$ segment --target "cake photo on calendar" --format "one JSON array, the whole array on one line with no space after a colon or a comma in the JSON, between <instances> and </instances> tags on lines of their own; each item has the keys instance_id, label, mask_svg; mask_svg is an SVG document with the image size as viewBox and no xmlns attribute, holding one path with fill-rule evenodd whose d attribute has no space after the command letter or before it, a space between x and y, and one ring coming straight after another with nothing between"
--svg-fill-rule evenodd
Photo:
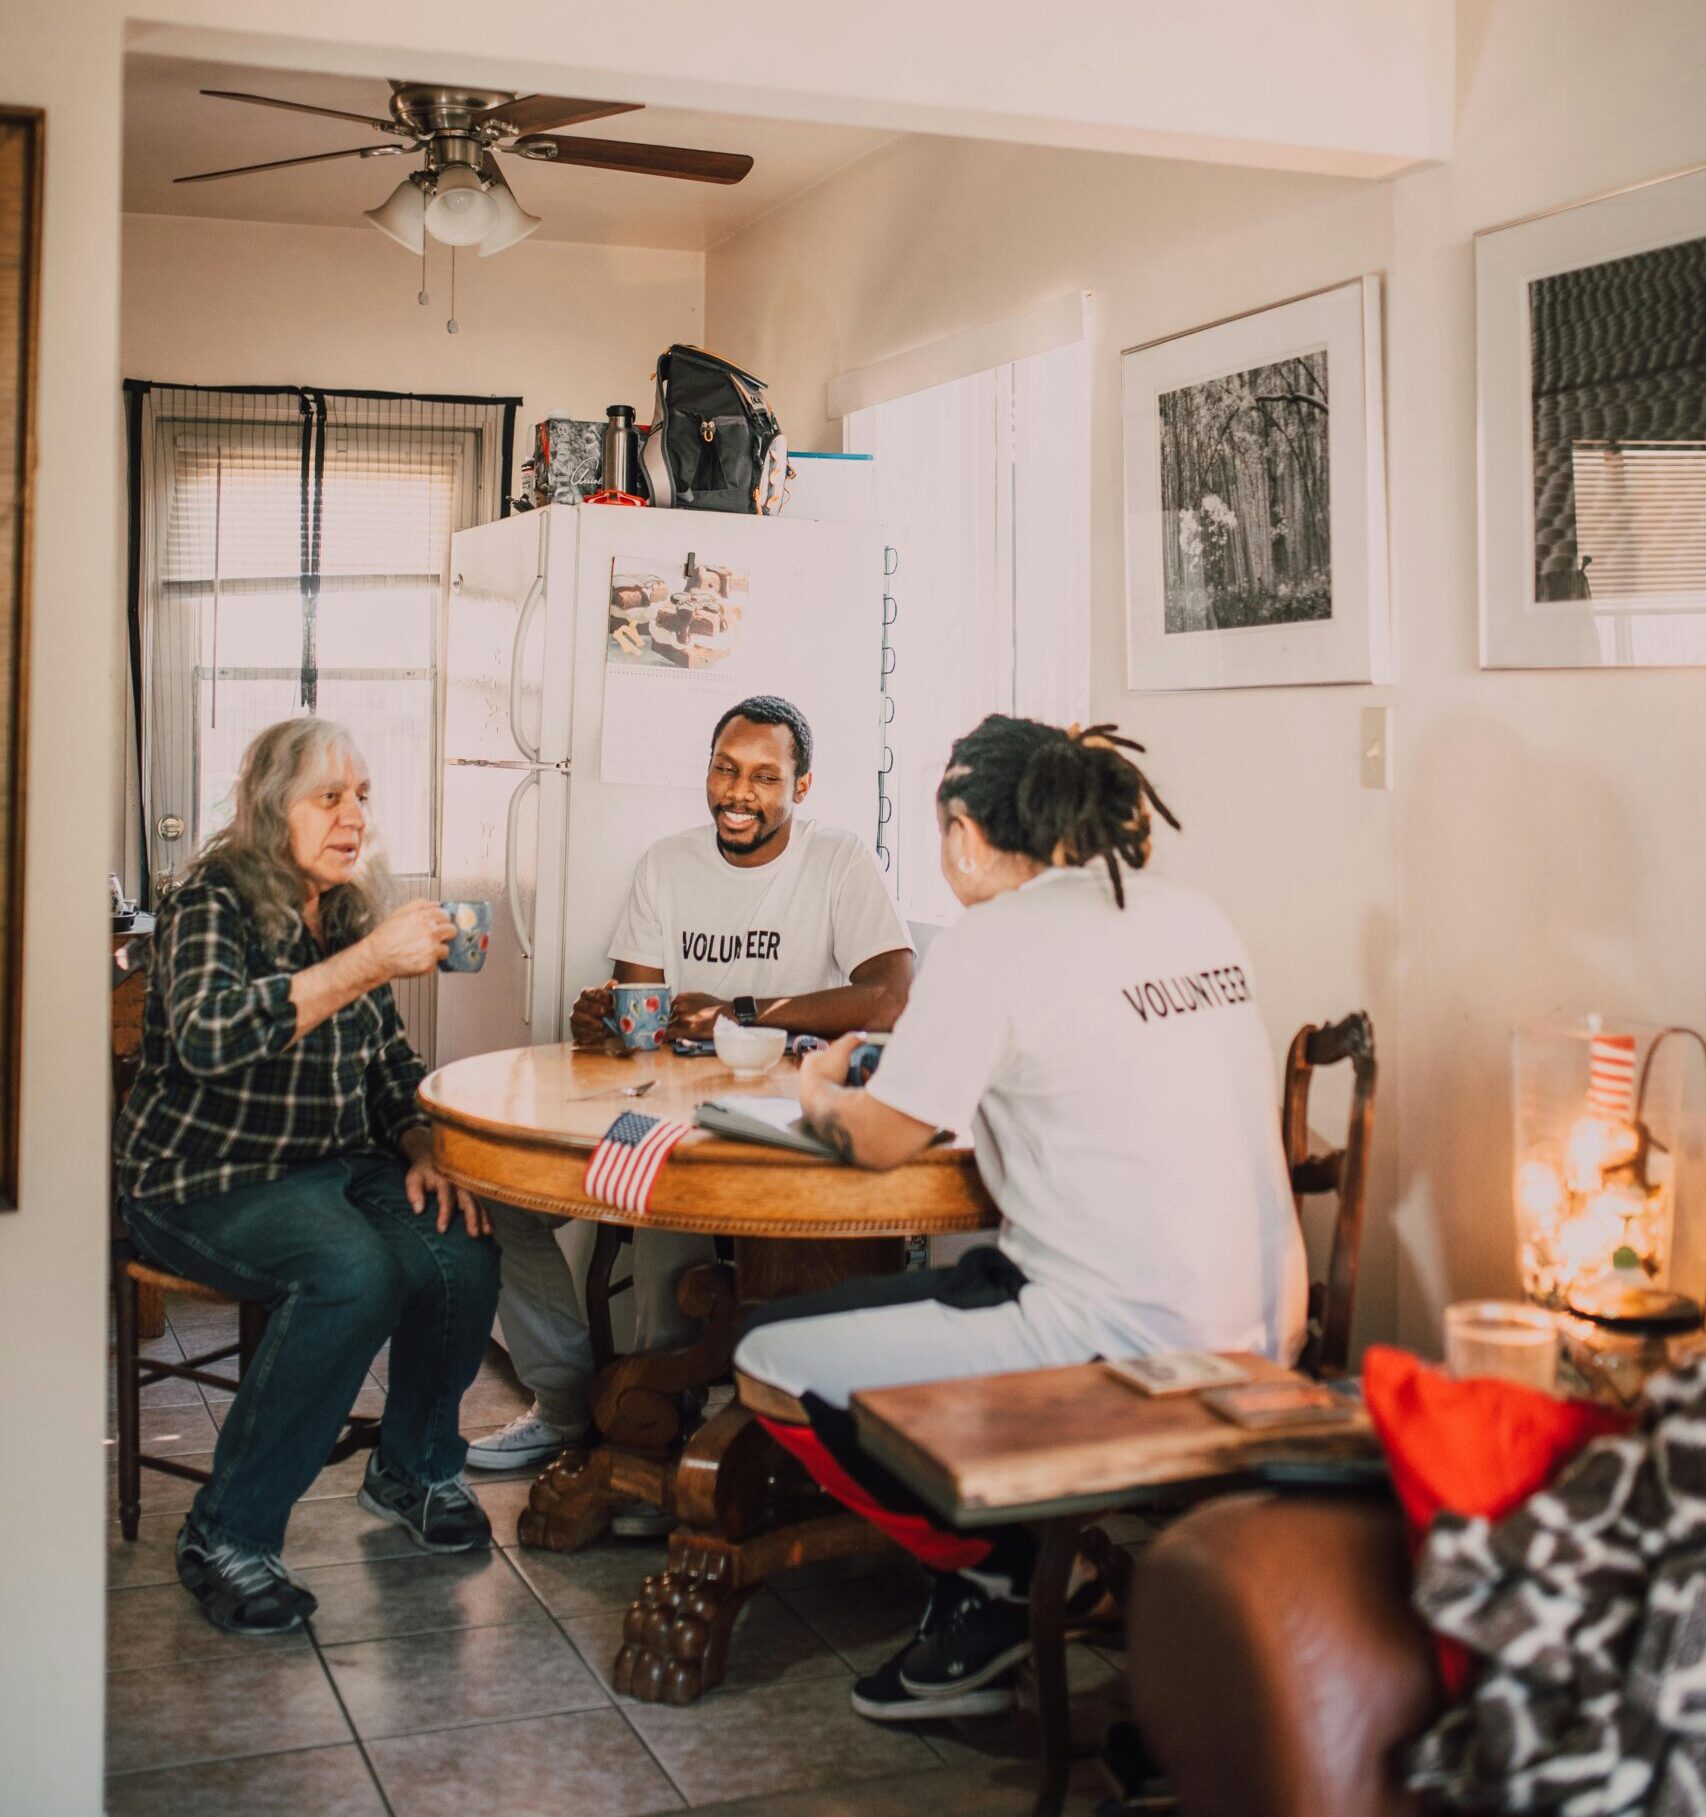
<instances>
[{"instance_id":1,"label":"cake photo on calendar","mask_svg":"<svg viewBox=\"0 0 1706 1817\"><path fill-rule=\"evenodd\" d=\"M617 557L613 560L609 604L609 658L612 662L695 669L711 667L724 662L739 643L749 589L749 574L743 569L702 561L697 552L689 551L679 572L662 572L656 560Z\"/></svg>"}]
</instances>

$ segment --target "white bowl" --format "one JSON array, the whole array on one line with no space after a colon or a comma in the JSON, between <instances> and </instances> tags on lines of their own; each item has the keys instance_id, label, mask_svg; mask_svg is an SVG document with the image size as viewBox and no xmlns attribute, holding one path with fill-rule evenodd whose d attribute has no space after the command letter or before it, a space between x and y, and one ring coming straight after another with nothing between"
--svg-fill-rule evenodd
<instances>
[{"instance_id":1,"label":"white bowl","mask_svg":"<svg viewBox=\"0 0 1706 1817\"><path fill-rule=\"evenodd\" d=\"M726 1018L720 1018L713 1027L713 1040L717 1056L738 1078L762 1077L783 1057L787 1039L787 1032L781 1028L745 1027Z\"/></svg>"}]
</instances>

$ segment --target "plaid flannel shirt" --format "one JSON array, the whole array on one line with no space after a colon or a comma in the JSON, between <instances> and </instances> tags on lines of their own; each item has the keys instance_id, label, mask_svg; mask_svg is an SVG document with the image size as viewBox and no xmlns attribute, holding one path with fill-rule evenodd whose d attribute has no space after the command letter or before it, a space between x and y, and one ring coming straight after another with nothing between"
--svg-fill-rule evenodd
<instances>
[{"instance_id":1,"label":"plaid flannel shirt","mask_svg":"<svg viewBox=\"0 0 1706 1817\"><path fill-rule=\"evenodd\" d=\"M275 1179L296 1167L374 1144L396 1149L406 1130L428 1123L414 1096L426 1068L409 1046L388 985L361 996L295 1042L296 1014L290 995L292 975L324 957L305 928L282 950L264 943L235 888L216 876L182 886L160 914L153 946L144 1018L142 1067L116 1128L117 1183L128 1198L184 1204L246 1183Z\"/></svg>"}]
</instances>

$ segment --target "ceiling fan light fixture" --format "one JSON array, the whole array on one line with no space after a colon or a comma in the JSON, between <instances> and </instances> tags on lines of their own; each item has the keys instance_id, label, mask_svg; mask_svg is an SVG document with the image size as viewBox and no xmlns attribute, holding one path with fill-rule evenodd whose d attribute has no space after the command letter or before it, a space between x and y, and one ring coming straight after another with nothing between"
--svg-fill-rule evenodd
<instances>
[{"instance_id":1,"label":"ceiling fan light fixture","mask_svg":"<svg viewBox=\"0 0 1706 1817\"><path fill-rule=\"evenodd\" d=\"M483 258L513 246L533 233L542 225L542 218L527 214L506 184L496 184L488 194L496 207L496 223L478 244L479 256Z\"/></svg>"},{"instance_id":2,"label":"ceiling fan light fixture","mask_svg":"<svg viewBox=\"0 0 1706 1817\"><path fill-rule=\"evenodd\" d=\"M426 230L442 243L454 246L471 245L482 241L498 222L499 206L471 168L458 164L441 169L436 176L432 199L426 204L424 222Z\"/></svg>"},{"instance_id":3,"label":"ceiling fan light fixture","mask_svg":"<svg viewBox=\"0 0 1706 1817\"><path fill-rule=\"evenodd\" d=\"M412 178L405 178L380 207L364 212L366 218L383 234L411 252L418 254L424 252L425 200L420 188Z\"/></svg>"}]
</instances>

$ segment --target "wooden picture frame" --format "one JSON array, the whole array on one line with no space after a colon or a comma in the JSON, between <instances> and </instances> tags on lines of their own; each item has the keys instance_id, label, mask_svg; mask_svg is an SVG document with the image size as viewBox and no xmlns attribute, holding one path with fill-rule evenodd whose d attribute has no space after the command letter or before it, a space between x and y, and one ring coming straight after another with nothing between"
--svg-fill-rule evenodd
<instances>
[{"instance_id":1,"label":"wooden picture frame","mask_svg":"<svg viewBox=\"0 0 1706 1817\"><path fill-rule=\"evenodd\" d=\"M21 1049L29 627L32 568L32 493L36 448L35 406L39 326L44 118L41 111L0 106L0 1210L16 1210L19 1200Z\"/></svg>"},{"instance_id":2,"label":"wooden picture frame","mask_svg":"<svg viewBox=\"0 0 1706 1817\"><path fill-rule=\"evenodd\" d=\"M1134 693L1391 680L1386 527L1381 277L1371 275L1123 351L1122 404L1125 444L1127 688Z\"/></svg>"}]
</instances>

